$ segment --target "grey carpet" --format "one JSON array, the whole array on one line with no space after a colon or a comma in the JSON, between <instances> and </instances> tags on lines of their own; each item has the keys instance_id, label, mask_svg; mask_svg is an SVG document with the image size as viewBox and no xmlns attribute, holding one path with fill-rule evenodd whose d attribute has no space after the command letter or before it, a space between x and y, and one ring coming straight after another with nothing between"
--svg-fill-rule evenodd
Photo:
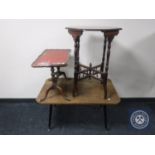
<instances>
[{"instance_id":1,"label":"grey carpet","mask_svg":"<svg viewBox=\"0 0 155 155\"><path fill-rule=\"evenodd\" d=\"M109 131L106 131L104 127L104 115L103 110L101 106L55 106L53 110L53 115L52 122L55 126L49 131L48 128L49 106L42 106L37 104L34 99L12 99L14 100L8 99L0 99L0 134L3 135L63 135L118 135L145 134L143 135L150 134L155 134L155 99L123 99L120 105L116 106L108 106L107 110L108 114L108 122L110 129ZM150 118L150 122L149 126L145 129L139 130L132 128L129 121L130 115L130 111L134 110L138 110L140 109L148 111Z\"/></svg>"}]
</instances>

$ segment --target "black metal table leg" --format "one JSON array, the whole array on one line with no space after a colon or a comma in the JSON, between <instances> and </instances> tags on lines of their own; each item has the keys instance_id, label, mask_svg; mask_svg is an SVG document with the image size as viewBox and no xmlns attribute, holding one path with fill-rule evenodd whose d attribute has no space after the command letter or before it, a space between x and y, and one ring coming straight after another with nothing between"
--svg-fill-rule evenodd
<instances>
[{"instance_id":1,"label":"black metal table leg","mask_svg":"<svg viewBox=\"0 0 155 155\"><path fill-rule=\"evenodd\" d=\"M107 106L105 104L103 108L104 108L104 121L105 129L108 130L109 130L108 122L107 111Z\"/></svg>"},{"instance_id":2,"label":"black metal table leg","mask_svg":"<svg viewBox=\"0 0 155 155\"><path fill-rule=\"evenodd\" d=\"M51 129L51 125L52 115L53 106L51 105L49 105L49 114L48 127L49 131Z\"/></svg>"}]
</instances>

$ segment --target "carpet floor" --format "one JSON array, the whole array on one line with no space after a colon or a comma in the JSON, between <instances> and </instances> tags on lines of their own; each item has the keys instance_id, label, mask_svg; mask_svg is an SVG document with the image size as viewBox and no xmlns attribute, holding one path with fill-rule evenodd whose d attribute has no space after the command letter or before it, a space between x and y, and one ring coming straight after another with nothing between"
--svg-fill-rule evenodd
<instances>
[{"instance_id":1,"label":"carpet floor","mask_svg":"<svg viewBox=\"0 0 155 155\"><path fill-rule=\"evenodd\" d=\"M150 135L155 134L155 99L122 99L121 103L117 106L108 106L107 108L109 131L105 130L104 123L104 114L102 106L53 106L53 113L52 122L55 126L50 130L48 129L49 109L48 105L43 106L36 103L34 99L0 99L0 134L3 135ZM137 110L143 110L148 112L149 118L149 124L147 128L139 130L132 127L130 123L130 117L132 112Z\"/></svg>"}]
</instances>

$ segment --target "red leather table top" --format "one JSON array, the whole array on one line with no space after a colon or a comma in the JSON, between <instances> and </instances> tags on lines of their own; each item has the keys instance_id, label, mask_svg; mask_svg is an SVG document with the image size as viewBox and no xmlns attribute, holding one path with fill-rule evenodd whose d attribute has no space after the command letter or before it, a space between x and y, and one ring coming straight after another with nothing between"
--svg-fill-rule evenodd
<instances>
[{"instance_id":1,"label":"red leather table top","mask_svg":"<svg viewBox=\"0 0 155 155\"><path fill-rule=\"evenodd\" d=\"M70 50L68 49L48 49L46 50L33 62L32 67L48 67L57 66L55 67L60 66L60 67L62 66L66 66L69 59L69 54Z\"/></svg>"}]
</instances>

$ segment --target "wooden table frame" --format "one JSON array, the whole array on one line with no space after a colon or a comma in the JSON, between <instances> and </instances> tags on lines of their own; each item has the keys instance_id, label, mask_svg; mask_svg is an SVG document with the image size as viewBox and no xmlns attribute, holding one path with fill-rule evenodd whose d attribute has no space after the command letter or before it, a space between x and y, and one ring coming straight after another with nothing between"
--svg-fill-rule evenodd
<instances>
[{"instance_id":1,"label":"wooden table frame","mask_svg":"<svg viewBox=\"0 0 155 155\"><path fill-rule=\"evenodd\" d=\"M56 89L60 91L63 96L63 92L57 85L58 80L61 75L63 75L66 80L67 78L66 73L60 70L61 67L66 67L69 59L69 55L70 49L47 49L40 55L39 55L37 59L32 63L32 67L37 68L43 68L47 67L51 69L51 80L52 82L50 87L46 92L44 97L40 99L40 101L44 101L48 95L49 91L53 89Z\"/></svg>"},{"instance_id":2,"label":"wooden table frame","mask_svg":"<svg viewBox=\"0 0 155 155\"><path fill-rule=\"evenodd\" d=\"M83 79L90 78L94 78L98 80L100 80L103 85L104 91L104 98L107 99L107 83L109 67L109 62L111 50L111 44L115 36L118 35L120 30L123 30L120 28L81 28L77 27L73 28L72 27L68 27L68 32L72 35L74 42L74 57L75 61L74 68L74 81L73 96L77 96L78 94L78 81ZM99 31L103 33L104 37L104 41L103 52L102 61L99 65L95 66L92 66L92 65L91 62L89 66L82 65L79 60L80 60L79 54L80 48L80 38L82 35L84 31Z\"/></svg>"},{"instance_id":3,"label":"wooden table frame","mask_svg":"<svg viewBox=\"0 0 155 155\"><path fill-rule=\"evenodd\" d=\"M108 105L115 106L119 104L120 103L120 99L111 80L108 80L108 96L111 97L107 100L106 98L105 100L103 95L102 97L103 88L99 81L97 81L93 79L88 79L81 81L80 80L78 84L81 93L79 96L75 97L72 96L72 90L74 85L73 81L75 80L73 79L65 79L61 78L60 80L59 78L59 85L61 88L65 88L65 92L64 96L69 97L67 98L71 100L67 100L58 92L53 91L55 90L51 90L46 99L47 100L42 101L40 100L49 89L51 85L51 80L49 79L46 80L36 100L39 104L44 105L49 105L49 111L48 126L49 130L53 128L54 126L54 119L53 115L54 109L52 108L57 107L63 105L69 106L71 105L78 106L76 105L85 106L94 106L92 105L100 106L103 110L102 109L104 116L104 125L106 130L109 130L108 119L109 121L108 113L107 111Z\"/></svg>"}]
</instances>

